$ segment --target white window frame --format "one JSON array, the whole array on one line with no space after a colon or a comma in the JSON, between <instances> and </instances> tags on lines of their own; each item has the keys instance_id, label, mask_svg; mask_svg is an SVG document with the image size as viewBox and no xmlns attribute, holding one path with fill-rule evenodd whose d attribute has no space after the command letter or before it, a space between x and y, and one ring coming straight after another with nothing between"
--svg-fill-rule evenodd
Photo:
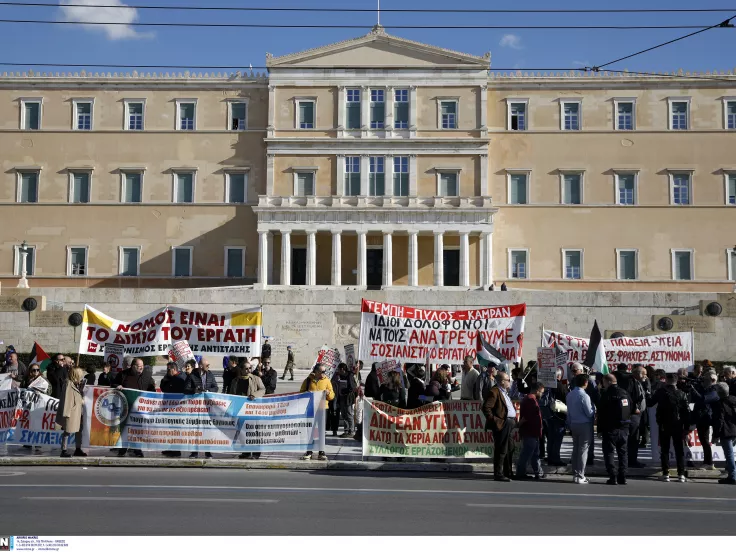
<instances>
[{"instance_id":1,"label":"white window frame","mask_svg":"<svg viewBox=\"0 0 736 552\"><path fill-rule=\"evenodd\" d=\"M197 117L198 119L198 102L197 98L178 98L175 100L176 106L176 113L175 128L177 131L192 132L198 130ZM193 129L189 130L190 129L183 130L181 127L181 108L182 104L194 104L194 112Z\"/></svg>"},{"instance_id":2,"label":"white window frame","mask_svg":"<svg viewBox=\"0 0 736 552\"><path fill-rule=\"evenodd\" d=\"M569 205L574 206L581 205L581 206L585 204L585 170L576 170L573 169L569 170L561 170L559 179L560 193L560 205ZM565 176L569 176L571 175L578 175L580 178L580 203L578 204L571 203L569 204L565 202L564 188L565 184Z\"/></svg>"},{"instance_id":3,"label":"white window frame","mask_svg":"<svg viewBox=\"0 0 736 552\"><path fill-rule=\"evenodd\" d=\"M562 262L562 280L578 280L582 281L584 278L584 248L561 248ZM565 260L567 252L580 252L580 279L567 278L566 273L566 267Z\"/></svg>"},{"instance_id":4,"label":"white window frame","mask_svg":"<svg viewBox=\"0 0 736 552\"><path fill-rule=\"evenodd\" d=\"M723 170L724 178L724 199L725 205L732 207L736 207L736 204L729 203L729 179L732 178L736 179L736 171L732 170ZM692 182L691 187L692 189Z\"/></svg>"},{"instance_id":5,"label":"white window frame","mask_svg":"<svg viewBox=\"0 0 736 552\"><path fill-rule=\"evenodd\" d=\"M294 126L295 130L312 131L317 129L317 97L312 97L307 96L303 97L294 97ZM310 128L301 128L299 118L300 104L303 102L309 102L313 104L313 126Z\"/></svg>"},{"instance_id":6,"label":"white window frame","mask_svg":"<svg viewBox=\"0 0 736 552\"><path fill-rule=\"evenodd\" d=\"M673 281L695 281L694 262L694 249L671 249L671 277ZM675 260L677 252L686 252L690 254L690 265L691 279L687 280L681 279L676 278L676 264Z\"/></svg>"},{"instance_id":7,"label":"white window frame","mask_svg":"<svg viewBox=\"0 0 736 552\"><path fill-rule=\"evenodd\" d=\"M67 252L66 259L66 273L67 277L72 277L76 278L79 277L84 278L90 276L89 253L89 246L85 245L66 245ZM85 274L81 275L73 275L71 263L72 259L72 249L84 249L85 253Z\"/></svg>"},{"instance_id":8,"label":"white window frame","mask_svg":"<svg viewBox=\"0 0 736 552\"><path fill-rule=\"evenodd\" d=\"M95 130L95 97L89 98L74 98L72 101L72 130L82 132L90 132ZM78 105L81 103L91 103L90 114L90 129L88 130L78 128Z\"/></svg>"},{"instance_id":9,"label":"white window frame","mask_svg":"<svg viewBox=\"0 0 736 552\"><path fill-rule=\"evenodd\" d=\"M233 98L227 100L227 114L226 129L231 132L240 132L248 130L249 106L249 98ZM230 125L232 122L232 108L233 104L245 104L245 125L243 129L231 129Z\"/></svg>"},{"instance_id":10,"label":"white window frame","mask_svg":"<svg viewBox=\"0 0 736 552\"><path fill-rule=\"evenodd\" d=\"M41 130L43 127L43 97L29 97L25 98L20 98L20 125L19 130L30 131ZM39 103L39 124L38 129L25 129L26 117L25 108L28 103Z\"/></svg>"},{"instance_id":11,"label":"white window frame","mask_svg":"<svg viewBox=\"0 0 736 552\"><path fill-rule=\"evenodd\" d=\"M436 197L461 197L461 174L462 170L459 168L435 168L436 176ZM457 195L451 196L444 196L440 193L441 189L441 175L447 173L456 173Z\"/></svg>"},{"instance_id":12,"label":"white window frame","mask_svg":"<svg viewBox=\"0 0 736 552\"><path fill-rule=\"evenodd\" d=\"M583 118L582 99L578 98L559 98L560 112L560 130L567 132L578 132L582 131L583 127ZM574 103L578 104L578 129L565 129L564 110L566 104L570 104Z\"/></svg>"},{"instance_id":13,"label":"white window frame","mask_svg":"<svg viewBox=\"0 0 736 552\"><path fill-rule=\"evenodd\" d=\"M736 131L736 128L732 129L728 129L728 102L732 102L736 103L736 96L727 96L722 98L723 112L723 126L724 130Z\"/></svg>"},{"instance_id":14,"label":"white window frame","mask_svg":"<svg viewBox=\"0 0 736 552\"><path fill-rule=\"evenodd\" d=\"M193 168L172 169L172 203L178 204L179 203L177 195L177 191L178 175L183 174L192 174L192 202L181 202L181 204L196 204L197 169Z\"/></svg>"},{"instance_id":15,"label":"white window frame","mask_svg":"<svg viewBox=\"0 0 736 552\"><path fill-rule=\"evenodd\" d=\"M736 281L736 254L732 248L726 249L727 263L727 279L730 281ZM34 261L35 263L35 256Z\"/></svg>"},{"instance_id":16,"label":"white window frame","mask_svg":"<svg viewBox=\"0 0 736 552\"><path fill-rule=\"evenodd\" d=\"M225 188L224 203L235 205L243 205L248 204L249 184L249 176L250 170L246 168L240 169L234 168L225 171ZM244 175L244 203L233 203L229 201L231 180L232 174L240 174Z\"/></svg>"},{"instance_id":17,"label":"white window frame","mask_svg":"<svg viewBox=\"0 0 736 552\"><path fill-rule=\"evenodd\" d=\"M390 158L391 166L391 173L390 194L385 194L395 197L410 197L411 175L412 161L410 155L405 155L396 155L392 156L388 155L385 156L388 161ZM407 182L407 196L400 196L395 194L395 178L397 174L400 175L406 174ZM396 171L395 159L406 158L407 162L407 173ZM385 163L384 170L386 171L387 166ZM385 176L385 182L389 179ZM402 164L400 160L398 164ZM388 183L386 183L387 187Z\"/></svg>"},{"instance_id":18,"label":"white window frame","mask_svg":"<svg viewBox=\"0 0 736 552\"><path fill-rule=\"evenodd\" d=\"M636 97L623 97L619 98L614 98L613 101L614 107L613 120L613 124L614 130L618 131L627 132L635 131L637 129L636 118L637 112ZM623 129L619 128L618 113L618 108L621 103L632 103L632 129Z\"/></svg>"},{"instance_id":19,"label":"white window frame","mask_svg":"<svg viewBox=\"0 0 736 552\"><path fill-rule=\"evenodd\" d=\"M507 130L513 132L524 132L529 130L529 98L506 98L507 110ZM512 104L525 104L525 128L522 130L516 130L512 129L511 124L511 108Z\"/></svg>"},{"instance_id":20,"label":"white window frame","mask_svg":"<svg viewBox=\"0 0 736 552\"><path fill-rule=\"evenodd\" d=\"M118 277L123 277L127 278L140 277L141 273L140 269L141 263L142 246L138 245L139 246L119 246L118 265ZM138 252L137 257L136 274L135 276L125 275L122 274L123 270L123 253L125 249L136 249Z\"/></svg>"},{"instance_id":21,"label":"white window frame","mask_svg":"<svg viewBox=\"0 0 736 552\"><path fill-rule=\"evenodd\" d=\"M246 246L224 246L224 272L223 274L225 278L228 278L228 270L229 266L228 259L228 254L229 250L238 250L242 251L242 262L241 260L242 276L239 278L245 278L246 258Z\"/></svg>"},{"instance_id":22,"label":"white window frame","mask_svg":"<svg viewBox=\"0 0 736 552\"><path fill-rule=\"evenodd\" d=\"M386 129L387 111L388 103L388 95L389 91L387 88L378 86L379 87L370 87L368 90L368 100L369 110L368 121L367 121L369 129L373 131L381 131ZM372 109L375 102L372 101L372 91L383 91L383 103L384 117L380 127L372 127L373 122L372 119Z\"/></svg>"},{"instance_id":23,"label":"white window frame","mask_svg":"<svg viewBox=\"0 0 736 552\"><path fill-rule=\"evenodd\" d=\"M527 205L531 204L530 197L530 191L531 169L506 169L507 177L507 205ZM526 176L526 203L511 203L511 186L512 176L518 175L522 175L522 174Z\"/></svg>"},{"instance_id":24,"label":"white window frame","mask_svg":"<svg viewBox=\"0 0 736 552\"><path fill-rule=\"evenodd\" d=\"M29 202L29 204L36 204L40 203L41 173L41 168L34 168L22 169L18 168L20 169L16 169L16 203L21 203L22 175L26 173L31 173L35 172L37 177L36 186L37 186L36 191L36 202L32 203Z\"/></svg>"},{"instance_id":25,"label":"white window frame","mask_svg":"<svg viewBox=\"0 0 736 552\"><path fill-rule=\"evenodd\" d=\"M614 171L614 196L615 204L618 205L627 206L638 205L639 195L638 191L639 183L639 170L629 170L621 169ZM620 176L624 176L632 175L634 178L634 193L633 204L620 203L619 182Z\"/></svg>"},{"instance_id":26,"label":"white window frame","mask_svg":"<svg viewBox=\"0 0 736 552\"><path fill-rule=\"evenodd\" d=\"M293 197L316 197L317 191L317 168L301 168L295 167L292 169L293 175ZM313 179L314 195L309 195L301 196L297 194L298 186L298 173L313 173ZM344 182L337 184L344 186Z\"/></svg>"},{"instance_id":27,"label":"white window frame","mask_svg":"<svg viewBox=\"0 0 736 552\"><path fill-rule=\"evenodd\" d=\"M509 248L507 251L507 279L512 280L527 280L531 279L530 274L530 250L527 248ZM526 278L517 278L513 277L512 258L512 254L515 252L525 252L526 256Z\"/></svg>"},{"instance_id":28,"label":"white window frame","mask_svg":"<svg viewBox=\"0 0 736 552\"><path fill-rule=\"evenodd\" d=\"M681 207L685 207L694 205L694 169L669 169L668 172L670 205ZM674 203L674 176L677 174L689 174L689 203L685 205Z\"/></svg>"},{"instance_id":29,"label":"white window frame","mask_svg":"<svg viewBox=\"0 0 736 552\"><path fill-rule=\"evenodd\" d=\"M460 97L437 97L437 126L438 130L459 130L460 128L459 122L460 118L459 115ZM445 129L442 125L442 111L441 107L443 102L451 102L455 103L455 127Z\"/></svg>"},{"instance_id":30,"label":"white window frame","mask_svg":"<svg viewBox=\"0 0 736 552\"><path fill-rule=\"evenodd\" d=\"M394 130L408 130L410 126L411 112L411 90L409 87L405 87L401 86L394 89L392 93L394 95L393 100L393 111L392 115L394 123ZM406 103L407 107L407 115L406 126L396 127L395 124L397 120L396 117L396 113L398 105L402 103ZM395 100L397 91L406 91L407 98L407 102L402 102Z\"/></svg>"},{"instance_id":31,"label":"white window frame","mask_svg":"<svg viewBox=\"0 0 736 552\"><path fill-rule=\"evenodd\" d=\"M124 106L123 115L124 113L123 129L127 131L138 132L146 131L146 98L127 98L122 101L124 101ZM142 129L131 129L130 126L130 109L129 111L130 104L142 104Z\"/></svg>"},{"instance_id":32,"label":"white window frame","mask_svg":"<svg viewBox=\"0 0 736 552\"><path fill-rule=\"evenodd\" d=\"M73 204L77 204L73 202L74 180L74 176L80 173L84 173L88 174L88 179L89 188L88 192L89 196L89 201L86 203L92 203L92 188L93 168L71 168L67 170L68 174L68 203ZM84 204L83 202L78 204Z\"/></svg>"},{"instance_id":33,"label":"white window frame","mask_svg":"<svg viewBox=\"0 0 736 552\"><path fill-rule=\"evenodd\" d=\"M681 103L683 102L687 104L686 118L687 126L686 130L691 130L692 126L691 111L691 97L668 97L668 130L677 132L679 131L683 131L683 129L673 129L673 103Z\"/></svg>"},{"instance_id":34,"label":"white window frame","mask_svg":"<svg viewBox=\"0 0 736 552\"><path fill-rule=\"evenodd\" d=\"M616 248L616 279L623 281L635 281L639 280L639 250L635 248ZM621 263L620 254L627 252L633 252L634 254L635 269L634 274L634 279L630 280L622 278L621 273Z\"/></svg>"},{"instance_id":35,"label":"white window frame","mask_svg":"<svg viewBox=\"0 0 736 552\"><path fill-rule=\"evenodd\" d=\"M135 205L144 203L144 190L145 168L121 168L119 170L121 179L120 194L120 204L126 204ZM126 181L126 175L135 173L140 175L141 183L141 199L140 203L136 203L132 202L130 203L125 201Z\"/></svg>"},{"instance_id":36,"label":"white window frame","mask_svg":"<svg viewBox=\"0 0 736 552\"><path fill-rule=\"evenodd\" d=\"M171 246L171 252L172 258L171 273L172 277L179 278L193 277L193 246ZM175 250L182 250L186 249L190 251L189 258L189 276L175 276L176 261Z\"/></svg>"},{"instance_id":37,"label":"white window frame","mask_svg":"<svg viewBox=\"0 0 736 552\"><path fill-rule=\"evenodd\" d=\"M13 264L13 272L14 276L20 276L21 272L19 271L20 255L20 250L19 252L20 245L15 245L13 249L14 253ZM26 245L26 248L33 250L33 256L31 265L32 273L26 274L31 277L36 275L36 257L37 249L36 245Z\"/></svg>"}]
</instances>

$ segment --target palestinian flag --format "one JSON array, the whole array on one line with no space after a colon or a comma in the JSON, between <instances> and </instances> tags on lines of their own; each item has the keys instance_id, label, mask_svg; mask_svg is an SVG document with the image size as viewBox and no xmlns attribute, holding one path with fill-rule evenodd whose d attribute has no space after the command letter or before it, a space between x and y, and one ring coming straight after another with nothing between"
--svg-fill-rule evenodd
<instances>
[{"instance_id":1,"label":"palestinian flag","mask_svg":"<svg viewBox=\"0 0 736 552\"><path fill-rule=\"evenodd\" d=\"M45 373L47 368L51 361L50 357L41 347L36 341L34 344L30 356L30 361L29 365L35 363L39 364L41 373Z\"/></svg>"},{"instance_id":2,"label":"palestinian flag","mask_svg":"<svg viewBox=\"0 0 736 552\"><path fill-rule=\"evenodd\" d=\"M477 334L476 353L476 357L479 364L486 367L491 366L497 367L507 360L504 355L484 340L480 332Z\"/></svg>"},{"instance_id":3,"label":"palestinian flag","mask_svg":"<svg viewBox=\"0 0 736 552\"><path fill-rule=\"evenodd\" d=\"M596 320L590 335L589 344L584 363L586 366L590 367L592 372L598 372L604 375L610 373L606 360L606 356L601 333Z\"/></svg>"}]
</instances>

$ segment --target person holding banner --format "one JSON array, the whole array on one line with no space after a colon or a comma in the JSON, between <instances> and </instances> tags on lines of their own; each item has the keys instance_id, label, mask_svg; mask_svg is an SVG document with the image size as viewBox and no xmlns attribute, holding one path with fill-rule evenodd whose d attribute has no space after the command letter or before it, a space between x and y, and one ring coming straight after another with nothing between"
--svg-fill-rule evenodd
<instances>
[{"instance_id":1,"label":"person holding banner","mask_svg":"<svg viewBox=\"0 0 736 552\"><path fill-rule=\"evenodd\" d=\"M63 431L61 443L61 457L66 458L73 456L67 450L68 441L71 434L75 434L75 449L74 456L84 457L88 456L82 449L82 419L84 412L84 398L83 394L84 382L84 372L78 368L70 370L68 378L65 383L61 399L58 404L56 419L56 426Z\"/></svg>"},{"instance_id":2,"label":"person holding banner","mask_svg":"<svg viewBox=\"0 0 736 552\"><path fill-rule=\"evenodd\" d=\"M516 413L513 403L508 395L508 391L511 385L509 375L504 372L499 372L497 376L497 385L490 391L487 399L484 403L482 409L486 419L486 429L490 429L493 433L494 451L494 481L509 482L513 476L512 469L512 445L511 432L516 426Z\"/></svg>"},{"instance_id":3,"label":"person holding banner","mask_svg":"<svg viewBox=\"0 0 736 552\"><path fill-rule=\"evenodd\" d=\"M387 380L380 388L380 401L391 405L395 407L405 409L406 407L406 392L402 384L402 375L396 371L392 371L387 373Z\"/></svg>"},{"instance_id":4,"label":"person holding banner","mask_svg":"<svg viewBox=\"0 0 736 552\"><path fill-rule=\"evenodd\" d=\"M326 375L326 366L322 364L317 364L314 368L312 372L302 384L300 390L301 393L308 392L326 391L326 395L325 408L328 408L330 401L334 400L335 396L330 379ZM318 460L322 461L326 461L327 457L324 451L319 451ZM312 460L312 451L310 450L301 458L304 460Z\"/></svg>"},{"instance_id":5,"label":"person holding banner","mask_svg":"<svg viewBox=\"0 0 736 552\"><path fill-rule=\"evenodd\" d=\"M176 362L167 362L167 372L160 382L160 388L162 393L183 394L186 386L186 376L180 373Z\"/></svg>"},{"instance_id":6,"label":"person holding banner","mask_svg":"<svg viewBox=\"0 0 736 552\"><path fill-rule=\"evenodd\" d=\"M111 373L111 366L109 362L105 362L103 365L102 372L98 377L97 385L99 386L110 387L113 382L113 376Z\"/></svg>"},{"instance_id":7,"label":"person holding banner","mask_svg":"<svg viewBox=\"0 0 736 552\"><path fill-rule=\"evenodd\" d=\"M230 395L245 396L252 400L256 398L263 397L266 393L266 389L260 377L251 372L251 364L246 361L239 364L236 368L234 374L234 378L228 391ZM244 452L239 455L238 459L260 459L261 452L250 453Z\"/></svg>"},{"instance_id":8,"label":"person holding banner","mask_svg":"<svg viewBox=\"0 0 736 552\"><path fill-rule=\"evenodd\" d=\"M369 373L366 378L365 385L365 396L373 399L377 399L380 395L380 385L377 372L379 366L379 362L373 362Z\"/></svg>"},{"instance_id":9,"label":"person holding banner","mask_svg":"<svg viewBox=\"0 0 736 552\"><path fill-rule=\"evenodd\" d=\"M51 395L52 393L51 386L41 373L39 364L33 362L29 367L28 374L23 383L23 388L33 388L47 395Z\"/></svg>"},{"instance_id":10,"label":"person holding banner","mask_svg":"<svg viewBox=\"0 0 736 552\"><path fill-rule=\"evenodd\" d=\"M66 366L64 363L64 356L60 354L56 354L47 368L47 377L51 385L53 393L53 397L60 400L65 381L68 379L68 371Z\"/></svg>"}]
</instances>

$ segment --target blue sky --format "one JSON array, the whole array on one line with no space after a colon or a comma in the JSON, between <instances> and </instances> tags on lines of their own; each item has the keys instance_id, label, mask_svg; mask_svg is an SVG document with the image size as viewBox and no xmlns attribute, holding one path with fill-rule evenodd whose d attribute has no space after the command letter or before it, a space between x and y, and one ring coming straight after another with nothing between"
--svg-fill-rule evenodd
<instances>
[{"instance_id":1,"label":"blue sky","mask_svg":"<svg viewBox=\"0 0 736 552\"><path fill-rule=\"evenodd\" d=\"M91 27L59 25L0 24L0 62L35 62L117 64L139 64L264 66L266 52L281 55L365 34L376 21L375 13L223 12L193 12L140 10L135 14L125 11L143 22L217 22L366 25L364 29L254 29ZM390 34L478 55L491 50L492 66L498 68L561 68L600 64L690 32L682 29L617 31L609 30L389 30ZM733 13L667 14L411 14L383 13L380 21L386 26L405 24L499 25L652 24L711 25L736 14L736 8ZM730 70L736 68L736 29L716 29L618 64L614 68L642 71L705 70ZM437 0L382 0L382 8L446 8L450 5L465 9L604 8L718 8L736 6L736 1L632 0L585 2L580 0L552 1L468 0L453 3ZM375 8L376 0L126 0L129 5L180 5L354 7ZM119 16L121 10L58 8L0 6L1 19L78 19L90 17L103 22ZM121 0L66 0L73 3L102 4L121 3Z\"/></svg>"}]
</instances>

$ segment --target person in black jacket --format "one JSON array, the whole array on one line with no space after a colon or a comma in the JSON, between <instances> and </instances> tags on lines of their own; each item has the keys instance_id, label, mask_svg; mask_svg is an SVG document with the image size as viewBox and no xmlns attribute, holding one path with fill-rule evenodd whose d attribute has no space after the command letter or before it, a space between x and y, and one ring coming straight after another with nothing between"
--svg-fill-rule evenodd
<instances>
[{"instance_id":1,"label":"person in black jacket","mask_svg":"<svg viewBox=\"0 0 736 552\"><path fill-rule=\"evenodd\" d=\"M52 388L52 396L60 401L63 392L65 383L68 379L68 368L64 362L64 356L61 354L56 354L47 368L47 376Z\"/></svg>"},{"instance_id":2,"label":"person in black jacket","mask_svg":"<svg viewBox=\"0 0 736 552\"><path fill-rule=\"evenodd\" d=\"M642 414L646 409L645 403L646 399L643 388L640 383L640 379L643 379L642 372L644 372L643 367L639 366L633 370L631 375L627 372L628 366L622 363L618 365L615 374L619 387L628 393L631 400L631 416L629 428L629 435L627 444L628 464L628 468L641 468L646 466L638 461L639 428L641 421Z\"/></svg>"},{"instance_id":3,"label":"person in black jacket","mask_svg":"<svg viewBox=\"0 0 736 552\"><path fill-rule=\"evenodd\" d=\"M413 409L418 408L424 404L423 400L418 397L424 396L426 387L425 382L426 372L423 366L419 365L412 370L407 370L407 374L409 375L409 385L407 395L407 409Z\"/></svg>"},{"instance_id":4,"label":"person in black jacket","mask_svg":"<svg viewBox=\"0 0 736 552\"><path fill-rule=\"evenodd\" d=\"M103 363L102 373L98 377L97 386L103 386L108 387L112 385L114 378L111 372L111 367L110 363Z\"/></svg>"},{"instance_id":5,"label":"person in black jacket","mask_svg":"<svg viewBox=\"0 0 736 552\"><path fill-rule=\"evenodd\" d=\"M179 372L178 365L174 362L169 362L167 365L167 372L160 382L160 388L162 393L184 394L186 383L186 376Z\"/></svg>"},{"instance_id":6,"label":"person in black jacket","mask_svg":"<svg viewBox=\"0 0 736 552\"><path fill-rule=\"evenodd\" d=\"M215 377L209 369L209 361L203 360L201 366L192 370L187 379L185 385L185 394L198 394L206 392L217 393L219 389ZM198 452L192 452L189 458L198 458ZM212 454L206 451L205 458L212 458ZM193 363L196 367L196 362L189 360L187 364Z\"/></svg>"},{"instance_id":7,"label":"person in black jacket","mask_svg":"<svg viewBox=\"0 0 736 552\"><path fill-rule=\"evenodd\" d=\"M131 363L130 368L119 373L115 379L112 386L120 390L124 388L145 391L150 391L155 392L156 388L152 377L148 372L144 370L144 362L139 358L134 358ZM118 456L125 456L127 452L127 448L122 448L118 450ZM143 457L143 452L140 450L133 450L135 456Z\"/></svg>"},{"instance_id":8,"label":"person in black jacket","mask_svg":"<svg viewBox=\"0 0 736 552\"><path fill-rule=\"evenodd\" d=\"M566 421L567 417L566 413L555 411L554 406L556 400L566 404L568 391L566 386L562 384L563 370L559 368L556 373L557 386L547 388L540 401L540 405L543 421L543 430L547 437L547 464L550 466L564 466L567 464L561 460L561 448L564 438L566 427Z\"/></svg>"},{"instance_id":9,"label":"person in black jacket","mask_svg":"<svg viewBox=\"0 0 736 552\"><path fill-rule=\"evenodd\" d=\"M662 474L662 480L669 482L669 459L670 441L672 441L677 465L678 475L680 482L685 482L684 438L689 428L689 410L688 399L685 393L677 388L678 376L674 373L666 374L665 385L659 386L653 395L647 399L647 407L656 406L656 421L658 425Z\"/></svg>"},{"instance_id":10,"label":"person in black jacket","mask_svg":"<svg viewBox=\"0 0 736 552\"><path fill-rule=\"evenodd\" d=\"M624 389L618 386L616 376L612 374L605 374L603 378L603 392L600 399L598 413L598 430L602 437L602 445L605 465L609 476L607 484L612 485L620 484L625 486L628 462L627 446L632 408L632 399ZM614 448L618 457L618 474L617 476L613 458Z\"/></svg>"},{"instance_id":11,"label":"person in black jacket","mask_svg":"<svg viewBox=\"0 0 736 552\"><path fill-rule=\"evenodd\" d=\"M387 374L387 380L384 384L380 386L380 401L402 409L406 409L406 392L402 384L402 375L396 371L392 371Z\"/></svg>"},{"instance_id":12,"label":"person in black jacket","mask_svg":"<svg viewBox=\"0 0 736 552\"><path fill-rule=\"evenodd\" d=\"M721 382L716 385L716 391L719 398L718 402L713 404L714 418L714 437L719 438L725 456L727 477L718 480L720 484L736 485L736 465L734 461L734 448L736 445L736 396L731 396L728 382Z\"/></svg>"},{"instance_id":13,"label":"person in black jacket","mask_svg":"<svg viewBox=\"0 0 736 552\"><path fill-rule=\"evenodd\" d=\"M268 340L264 340L264 344L262 346L261 356L260 358L261 362L271 358L271 347Z\"/></svg>"},{"instance_id":14,"label":"person in black jacket","mask_svg":"<svg viewBox=\"0 0 736 552\"><path fill-rule=\"evenodd\" d=\"M277 386L278 376L277 371L271 367L270 355L268 358L262 360L262 365L260 371L260 376L266 389L266 395L274 394Z\"/></svg>"},{"instance_id":15,"label":"person in black jacket","mask_svg":"<svg viewBox=\"0 0 736 552\"><path fill-rule=\"evenodd\" d=\"M364 393L366 397L373 399L378 399L380 395L380 386L377 374L377 370L379 363L374 362L369 373L366 378L365 383L365 389Z\"/></svg>"}]
</instances>

